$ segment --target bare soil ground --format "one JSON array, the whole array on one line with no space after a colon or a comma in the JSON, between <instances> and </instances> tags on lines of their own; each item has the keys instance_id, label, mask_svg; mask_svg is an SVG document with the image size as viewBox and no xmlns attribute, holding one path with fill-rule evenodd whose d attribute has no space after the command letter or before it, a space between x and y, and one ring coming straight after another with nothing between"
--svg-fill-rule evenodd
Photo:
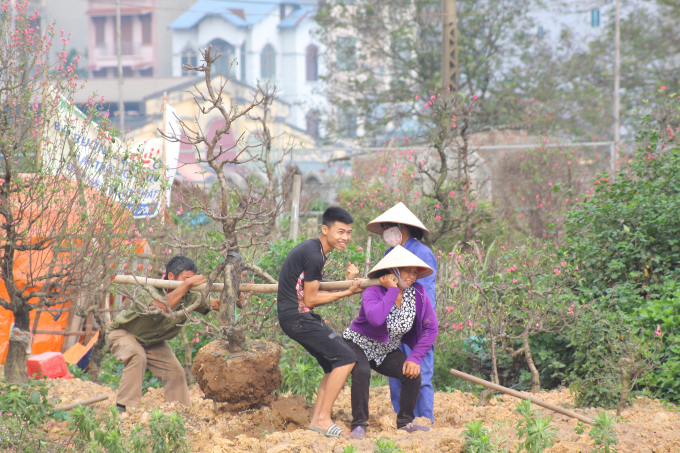
<instances>
[{"instance_id":1,"label":"bare soil ground","mask_svg":"<svg viewBox=\"0 0 680 453\"><path fill-rule=\"evenodd\" d=\"M187 420L187 434L192 444L193 451L214 453L235 452L299 453L326 452L340 453L347 445L353 445L361 452L374 452L377 437L385 437L395 441L404 452L461 452L463 443L461 435L468 421L483 420L486 427L490 429L500 451L514 451L516 447L516 433L514 426L519 418L514 409L517 400L508 396L497 396L485 407L476 407L477 397L457 391L449 394L437 393L435 399L435 424L432 431L410 434L396 430L394 413L389 402L389 388L381 387L371 390L371 417L366 439L362 441L344 441L326 438L322 435L305 429L310 418L310 409L301 397L280 397L269 406L258 410L230 411L228 405L205 399L198 385L191 389L192 407L187 408L174 403L165 403L163 389L151 389L142 398L142 407L122 417L123 425L131 427L136 423L147 423L151 410L158 408L164 412L180 412ZM676 406L665 405L657 400L637 398L623 414L623 420L616 428L619 441L617 452L680 452L680 414ZM53 380L49 396L61 399L63 404L103 394L111 394L110 400L97 404L103 411L107 404L114 404L115 391L97 384L75 380ZM574 432L577 421L555 413L553 422L558 428L558 442L548 451L558 453L592 452L594 448L589 442L587 434L579 435ZM335 416L340 427L349 428L351 417L349 388L345 388L338 399ZM539 393L538 398L565 407L573 408L573 397L567 389ZM593 408L575 411L594 417L600 410ZM429 424L426 419L418 419L418 423ZM545 415L553 415L551 411L541 410Z\"/></svg>"}]
</instances>

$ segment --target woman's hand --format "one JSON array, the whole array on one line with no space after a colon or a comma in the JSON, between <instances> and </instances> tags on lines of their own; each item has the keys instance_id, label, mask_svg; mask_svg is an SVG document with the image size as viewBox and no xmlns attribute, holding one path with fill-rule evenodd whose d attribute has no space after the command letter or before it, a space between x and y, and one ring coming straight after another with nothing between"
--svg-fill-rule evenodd
<instances>
[{"instance_id":1,"label":"woman's hand","mask_svg":"<svg viewBox=\"0 0 680 453\"><path fill-rule=\"evenodd\" d=\"M412 379L417 378L420 374L420 365L410 361L405 361L403 367L403 374L408 377Z\"/></svg>"},{"instance_id":2,"label":"woman's hand","mask_svg":"<svg viewBox=\"0 0 680 453\"><path fill-rule=\"evenodd\" d=\"M390 273L391 274L386 274L380 277L380 281L382 286L388 289L392 287L398 287L397 283L397 279L394 275Z\"/></svg>"},{"instance_id":3,"label":"woman's hand","mask_svg":"<svg viewBox=\"0 0 680 453\"><path fill-rule=\"evenodd\" d=\"M346 267L345 280L353 280L358 277L358 276L360 272L356 266L355 267L354 263L350 262Z\"/></svg>"}]
</instances>

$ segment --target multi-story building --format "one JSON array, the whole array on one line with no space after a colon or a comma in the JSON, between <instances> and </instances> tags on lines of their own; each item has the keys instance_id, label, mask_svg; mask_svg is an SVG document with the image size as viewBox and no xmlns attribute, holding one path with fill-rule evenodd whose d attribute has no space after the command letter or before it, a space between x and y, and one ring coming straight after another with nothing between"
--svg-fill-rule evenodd
<instances>
[{"instance_id":1,"label":"multi-story building","mask_svg":"<svg viewBox=\"0 0 680 453\"><path fill-rule=\"evenodd\" d=\"M324 104L324 98L319 92L320 54L323 50L315 36L314 6L302 4L296 0L257 0L253 1L233 0L199 0L169 26L172 31L172 76L179 77L196 75L192 71L185 69L185 65L200 65L200 50L210 46L222 55L214 67L216 73L227 75L254 87L258 83L275 83L279 90L279 97L291 106L289 122L313 135L319 135L319 125L317 112Z\"/></svg>"},{"instance_id":2,"label":"multi-story building","mask_svg":"<svg viewBox=\"0 0 680 453\"><path fill-rule=\"evenodd\" d=\"M171 53L170 44L171 33L168 29L168 25L184 12L192 4L194 0L165 0L161 2L157 0L118 0L120 4L120 23L122 68L124 77L171 77ZM116 29L116 0L88 0L88 8L86 13L88 17L88 68L92 77L96 78L117 77L118 69L118 51Z\"/></svg>"}]
</instances>

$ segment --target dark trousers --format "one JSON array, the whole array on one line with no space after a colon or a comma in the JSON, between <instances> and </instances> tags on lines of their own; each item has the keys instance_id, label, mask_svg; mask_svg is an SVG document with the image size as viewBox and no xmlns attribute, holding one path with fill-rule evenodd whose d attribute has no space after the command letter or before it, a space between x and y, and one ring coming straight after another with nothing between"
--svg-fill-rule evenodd
<instances>
[{"instance_id":1,"label":"dark trousers","mask_svg":"<svg viewBox=\"0 0 680 453\"><path fill-rule=\"evenodd\" d=\"M371 369L385 376L399 379L402 385L399 401L400 409L397 415L397 428L401 428L412 422L415 417L414 412L421 386L421 376L411 379L403 374L403 365L407 357L403 351L396 350L388 354L380 365L376 366L374 359L369 362L362 348L351 341L345 340L357 357L357 361L352 371L351 400L353 420L351 426L352 430L358 426L368 427L369 409L370 374Z\"/></svg>"}]
</instances>

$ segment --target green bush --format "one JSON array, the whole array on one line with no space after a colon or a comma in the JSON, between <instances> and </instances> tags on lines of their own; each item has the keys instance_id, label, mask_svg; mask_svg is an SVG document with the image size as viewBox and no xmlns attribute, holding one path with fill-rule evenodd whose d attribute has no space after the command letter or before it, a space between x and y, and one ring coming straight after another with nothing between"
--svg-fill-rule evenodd
<instances>
[{"instance_id":1,"label":"green bush","mask_svg":"<svg viewBox=\"0 0 680 453\"><path fill-rule=\"evenodd\" d=\"M663 361L646 379L647 387L659 397L680 402L680 358L676 338L680 313L680 292L677 288L680 275L680 181L680 148L667 146L651 116L642 118L644 130L636 135L637 149L626 168L619 170L613 179L601 174L594 183L592 193L583 196L569 213L566 222L566 244L564 250L580 266L580 281L576 291L582 304L588 304L602 314L602 325L589 321L570 336L576 348L575 366L571 374L583 380L601 381L609 378L598 373L596 363L606 351L607 345L597 345L598 341L613 340L619 330L632 329L642 340L654 338L657 327L664 340ZM616 383L606 383L604 388L597 390L594 385L579 384L590 388L580 392L579 405L612 407ZM603 312L612 312L615 319L607 320ZM587 351L592 348L594 356L588 360ZM602 326L604 332L593 332ZM583 339L578 338L580 333L586 334Z\"/></svg>"},{"instance_id":2,"label":"green bush","mask_svg":"<svg viewBox=\"0 0 680 453\"><path fill-rule=\"evenodd\" d=\"M29 425L37 425L43 423L48 419L49 411L52 407L47 397L48 391L47 385L45 380L37 379L31 379L27 384L8 384L0 383L0 414L6 420L13 419Z\"/></svg>"},{"instance_id":3,"label":"green bush","mask_svg":"<svg viewBox=\"0 0 680 453\"><path fill-rule=\"evenodd\" d=\"M609 408L616 407L621 390L620 375L614 371L606 367L604 357L608 357L613 361L618 361L619 357L614 357L616 352L613 346L628 329L626 317L620 312L616 311L610 312L605 310L589 309L582 315L577 326L570 330L569 335L574 352L571 374L569 378L571 390L575 392L575 404L580 407L598 407Z\"/></svg>"}]
</instances>

